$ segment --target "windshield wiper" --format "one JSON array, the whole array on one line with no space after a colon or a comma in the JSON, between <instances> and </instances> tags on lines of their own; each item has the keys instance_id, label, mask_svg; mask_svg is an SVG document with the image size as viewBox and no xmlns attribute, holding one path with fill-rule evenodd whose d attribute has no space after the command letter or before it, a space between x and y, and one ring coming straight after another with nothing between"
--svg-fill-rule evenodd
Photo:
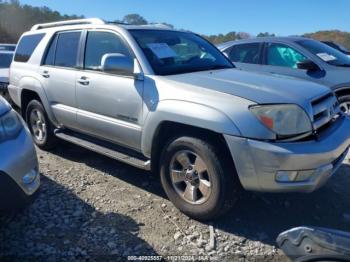
<instances>
[{"instance_id":1,"label":"windshield wiper","mask_svg":"<svg viewBox=\"0 0 350 262\"><path fill-rule=\"evenodd\" d=\"M343 64L335 64L335 66L340 67L350 67L350 64L345 64L347 63Z\"/></svg>"},{"instance_id":2,"label":"windshield wiper","mask_svg":"<svg viewBox=\"0 0 350 262\"><path fill-rule=\"evenodd\" d=\"M226 65L214 65L209 67L205 70L216 70L223 69L234 68Z\"/></svg>"}]
</instances>

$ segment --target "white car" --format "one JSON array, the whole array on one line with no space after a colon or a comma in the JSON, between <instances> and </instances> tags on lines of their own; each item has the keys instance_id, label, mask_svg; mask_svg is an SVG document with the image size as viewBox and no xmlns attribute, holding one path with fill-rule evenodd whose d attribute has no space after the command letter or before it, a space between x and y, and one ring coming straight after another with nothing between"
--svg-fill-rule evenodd
<instances>
[{"instance_id":1,"label":"white car","mask_svg":"<svg viewBox=\"0 0 350 262\"><path fill-rule=\"evenodd\" d=\"M0 51L0 95L1 95L7 99L9 101L10 98L8 94L7 88L9 80L9 68L13 59L14 51Z\"/></svg>"}]
</instances>

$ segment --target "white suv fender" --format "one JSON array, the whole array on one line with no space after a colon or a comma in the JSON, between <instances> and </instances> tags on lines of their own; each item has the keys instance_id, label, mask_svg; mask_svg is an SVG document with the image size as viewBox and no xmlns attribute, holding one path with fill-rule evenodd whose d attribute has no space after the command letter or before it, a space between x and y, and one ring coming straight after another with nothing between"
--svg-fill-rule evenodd
<instances>
[{"instance_id":1,"label":"white suv fender","mask_svg":"<svg viewBox=\"0 0 350 262\"><path fill-rule=\"evenodd\" d=\"M158 103L155 111L151 111L146 117L142 135L141 149L144 155L148 157L151 157L152 144L157 132L157 130L162 123L166 121L183 124L208 130L221 134L228 134L234 136L241 136L240 131L230 118L224 113L216 109L206 105L191 102L176 100L163 100Z\"/></svg>"}]
</instances>

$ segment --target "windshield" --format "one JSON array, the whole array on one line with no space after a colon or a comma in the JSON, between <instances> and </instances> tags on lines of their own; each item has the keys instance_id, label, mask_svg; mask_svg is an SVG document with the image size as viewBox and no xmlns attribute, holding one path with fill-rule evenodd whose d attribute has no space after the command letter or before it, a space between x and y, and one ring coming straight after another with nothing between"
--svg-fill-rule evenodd
<instances>
[{"instance_id":1,"label":"windshield","mask_svg":"<svg viewBox=\"0 0 350 262\"><path fill-rule=\"evenodd\" d=\"M12 61L13 55L12 53L0 53L0 68L9 68Z\"/></svg>"},{"instance_id":2,"label":"windshield","mask_svg":"<svg viewBox=\"0 0 350 262\"><path fill-rule=\"evenodd\" d=\"M349 57L341 52L323 43L317 41L311 40L302 40L297 42L299 43L299 44L312 53L317 56L321 59L329 64L337 66L343 66L347 67L350 66L350 57Z\"/></svg>"},{"instance_id":3,"label":"windshield","mask_svg":"<svg viewBox=\"0 0 350 262\"><path fill-rule=\"evenodd\" d=\"M232 68L232 64L218 49L202 38L192 33L174 31L160 30L130 30L130 32L143 51L154 71L158 75L167 75L187 73L198 71L213 70L217 69Z\"/></svg>"}]
</instances>

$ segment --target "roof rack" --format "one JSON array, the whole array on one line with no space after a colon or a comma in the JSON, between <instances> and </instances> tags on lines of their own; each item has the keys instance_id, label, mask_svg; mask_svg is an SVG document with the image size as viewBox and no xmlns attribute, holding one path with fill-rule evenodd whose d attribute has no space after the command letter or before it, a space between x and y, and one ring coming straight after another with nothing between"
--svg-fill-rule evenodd
<instances>
[{"instance_id":1,"label":"roof rack","mask_svg":"<svg viewBox=\"0 0 350 262\"><path fill-rule=\"evenodd\" d=\"M101 19L97 18L92 18L88 19L80 19L61 21L48 23L38 24L34 25L31 29L31 31L33 31L46 28L50 28L60 26L78 25L87 24L96 24L101 25L105 24L105 21Z\"/></svg>"}]
</instances>

